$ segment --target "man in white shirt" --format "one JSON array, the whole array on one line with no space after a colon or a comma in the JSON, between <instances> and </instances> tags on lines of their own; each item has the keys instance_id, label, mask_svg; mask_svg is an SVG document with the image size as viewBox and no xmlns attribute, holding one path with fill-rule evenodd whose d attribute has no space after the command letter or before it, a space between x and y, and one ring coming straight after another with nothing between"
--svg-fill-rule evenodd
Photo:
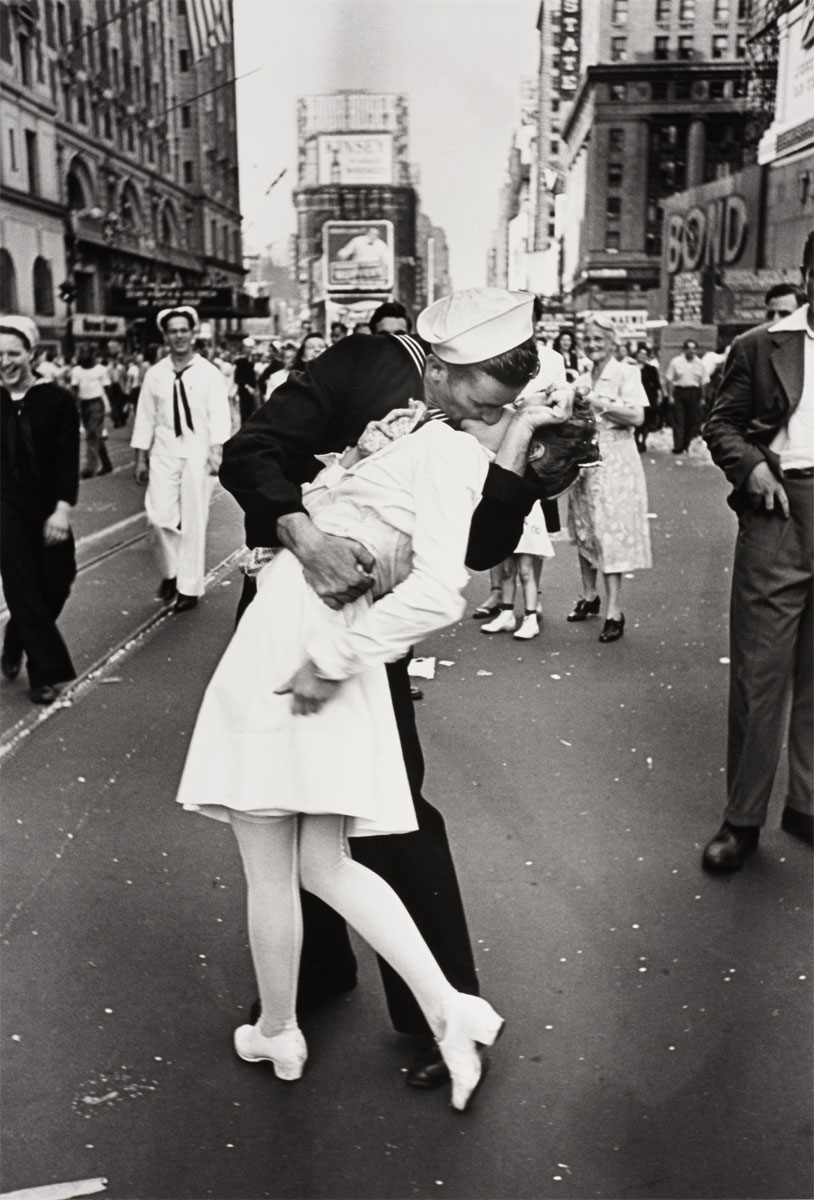
<instances>
[{"instance_id":1,"label":"man in white shirt","mask_svg":"<svg viewBox=\"0 0 814 1200\"><path fill-rule=\"evenodd\" d=\"M786 731L786 700L791 682L791 706L788 724L788 786L780 827L811 846L812 842L812 776L814 772L814 702L812 616L814 473L814 230L805 244L802 270L808 303L785 318L747 333L733 343L716 401L703 433L713 457L735 487L729 502L738 514L740 525L733 568L730 622L730 688L728 730L727 797L723 826L703 851L703 867L712 872L734 871L757 848Z\"/></svg>"},{"instance_id":2,"label":"man in white shirt","mask_svg":"<svg viewBox=\"0 0 814 1200\"><path fill-rule=\"evenodd\" d=\"M109 377L107 368L100 362L96 361L91 348L85 347L80 350L77 365L73 367L70 377L70 385L78 401L81 422L85 433L85 460L81 475L81 479L89 479L98 473L106 474L113 470L104 441L104 425L106 412L109 406L107 392Z\"/></svg>"},{"instance_id":3,"label":"man in white shirt","mask_svg":"<svg viewBox=\"0 0 814 1200\"><path fill-rule=\"evenodd\" d=\"M702 360L698 355L698 343L693 339L688 339L683 343L682 354L675 357L669 363L665 377L665 383L670 401L673 426L673 453L677 455L687 451L693 438L700 432L701 406L705 387L710 378Z\"/></svg>"},{"instance_id":4,"label":"man in white shirt","mask_svg":"<svg viewBox=\"0 0 814 1200\"><path fill-rule=\"evenodd\" d=\"M135 450L135 476L138 483L148 483L145 504L148 519L155 530L162 577L158 598L168 602L175 598L174 612L183 612L195 607L204 590L205 540L212 483L220 465L223 443L231 436L231 421L226 382L218 368L194 352L194 337L199 325L197 312L189 306L160 311L157 320L170 352L147 371L140 391L131 445Z\"/></svg>"}]
</instances>

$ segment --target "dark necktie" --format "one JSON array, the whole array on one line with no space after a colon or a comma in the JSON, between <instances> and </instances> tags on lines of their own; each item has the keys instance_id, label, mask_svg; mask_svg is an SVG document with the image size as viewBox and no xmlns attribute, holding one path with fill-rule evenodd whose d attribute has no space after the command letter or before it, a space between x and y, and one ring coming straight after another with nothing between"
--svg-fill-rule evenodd
<instances>
[{"instance_id":1,"label":"dark necktie","mask_svg":"<svg viewBox=\"0 0 814 1200\"><path fill-rule=\"evenodd\" d=\"M182 427L180 410L182 406L187 427L194 432L194 427L190 409L182 377L184 372L190 368L188 366L179 371L175 372L175 376L173 388L173 412L175 437L182 437Z\"/></svg>"}]
</instances>

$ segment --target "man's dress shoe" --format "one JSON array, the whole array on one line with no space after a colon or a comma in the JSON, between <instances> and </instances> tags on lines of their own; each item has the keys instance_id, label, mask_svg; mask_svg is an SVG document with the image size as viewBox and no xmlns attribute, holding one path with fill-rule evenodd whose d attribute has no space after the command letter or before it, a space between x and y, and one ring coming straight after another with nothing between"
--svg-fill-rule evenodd
<instances>
[{"instance_id":1,"label":"man's dress shoe","mask_svg":"<svg viewBox=\"0 0 814 1200\"><path fill-rule=\"evenodd\" d=\"M29 697L33 703L47 705L54 703L57 699L59 695L59 690L56 686L47 684L36 686L32 686L29 691Z\"/></svg>"},{"instance_id":2,"label":"man's dress shoe","mask_svg":"<svg viewBox=\"0 0 814 1200\"><path fill-rule=\"evenodd\" d=\"M781 828L786 832L797 838L810 846L814 844L814 820L811 813L805 813L787 806L783 810L781 818Z\"/></svg>"},{"instance_id":3,"label":"man's dress shoe","mask_svg":"<svg viewBox=\"0 0 814 1200\"><path fill-rule=\"evenodd\" d=\"M166 603L171 602L177 596L176 577L162 579L156 594L156 599Z\"/></svg>"},{"instance_id":4,"label":"man's dress shoe","mask_svg":"<svg viewBox=\"0 0 814 1200\"><path fill-rule=\"evenodd\" d=\"M705 870L714 873L726 873L738 870L742 867L747 857L757 849L760 832L760 826L734 826L725 820L719 831L703 850L702 865Z\"/></svg>"},{"instance_id":5,"label":"man's dress shoe","mask_svg":"<svg viewBox=\"0 0 814 1200\"><path fill-rule=\"evenodd\" d=\"M173 611L177 613L188 611L196 607L198 603L198 597L183 594L178 592Z\"/></svg>"},{"instance_id":6,"label":"man's dress shoe","mask_svg":"<svg viewBox=\"0 0 814 1200\"><path fill-rule=\"evenodd\" d=\"M421 1043L415 1054L406 1076L406 1083L413 1087L427 1090L441 1087L448 1083L450 1079L449 1069L444 1061L441 1051L435 1039L427 1036Z\"/></svg>"},{"instance_id":7,"label":"man's dress shoe","mask_svg":"<svg viewBox=\"0 0 814 1200\"><path fill-rule=\"evenodd\" d=\"M10 681L15 681L20 672L22 664L22 656L14 658L4 656L0 658L0 670L5 678Z\"/></svg>"}]
</instances>

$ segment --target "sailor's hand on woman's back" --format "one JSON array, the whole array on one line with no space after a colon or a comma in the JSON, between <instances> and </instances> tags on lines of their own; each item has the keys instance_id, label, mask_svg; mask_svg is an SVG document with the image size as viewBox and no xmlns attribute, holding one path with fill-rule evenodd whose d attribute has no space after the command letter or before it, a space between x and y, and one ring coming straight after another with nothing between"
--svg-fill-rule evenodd
<instances>
[{"instance_id":1,"label":"sailor's hand on woman's back","mask_svg":"<svg viewBox=\"0 0 814 1200\"><path fill-rule=\"evenodd\" d=\"M372 571L375 564L372 556L362 545L352 539L323 533L304 512L288 514L278 519L277 529L280 540L285 547L292 551L302 565L306 581L329 608L338 609L368 591L373 585Z\"/></svg>"}]
</instances>

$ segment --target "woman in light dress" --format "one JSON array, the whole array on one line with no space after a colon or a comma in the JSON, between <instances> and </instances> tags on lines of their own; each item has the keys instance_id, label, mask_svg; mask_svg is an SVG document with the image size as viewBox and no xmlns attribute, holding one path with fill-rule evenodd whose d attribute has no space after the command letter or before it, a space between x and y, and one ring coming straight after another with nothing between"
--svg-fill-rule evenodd
<instances>
[{"instance_id":1,"label":"woman in light dress","mask_svg":"<svg viewBox=\"0 0 814 1200\"><path fill-rule=\"evenodd\" d=\"M600 469L582 474L569 494L568 532L578 551L583 592L566 620L577 623L600 612L597 578L602 574L606 597L606 618L598 640L606 644L622 638L626 622L621 608L622 574L652 566L645 477L633 430L643 422L648 401L637 365L617 360L615 353L619 341L611 321L598 315L586 323L583 347L593 367L576 380L576 389L584 391L597 419L602 462Z\"/></svg>"},{"instance_id":2,"label":"woman in light dress","mask_svg":"<svg viewBox=\"0 0 814 1200\"><path fill-rule=\"evenodd\" d=\"M340 610L329 609L307 585L299 562L288 550L280 550L258 575L258 595L245 613L204 697L177 797L183 807L233 824L248 884L249 936L261 1000L260 1021L235 1030L234 1049L246 1061L271 1061L279 1078L299 1079L308 1053L295 1014L301 934L300 885L334 907L409 984L432 1029L451 1074L453 1107L465 1108L482 1075L478 1045L492 1045L504 1022L485 1000L452 989L401 901L384 880L349 857L346 837L411 831L416 823L384 668L419 639L459 618L465 606L460 594L467 581L464 559L470 524L491 457L500 465L502 447L535 446L535 475L550 461L562 475L564 455L531 438L539 426L565 430L569 484L591 454L592 419L576 427L563 409L528 403L514 414L493 413L506 435L495 453L490 420L465 422L466 434L436 420L361 459L330 465L302 494L306 510L322 531L359 540L375 558L374 589Z\"/></svg>"}]
</instances>

